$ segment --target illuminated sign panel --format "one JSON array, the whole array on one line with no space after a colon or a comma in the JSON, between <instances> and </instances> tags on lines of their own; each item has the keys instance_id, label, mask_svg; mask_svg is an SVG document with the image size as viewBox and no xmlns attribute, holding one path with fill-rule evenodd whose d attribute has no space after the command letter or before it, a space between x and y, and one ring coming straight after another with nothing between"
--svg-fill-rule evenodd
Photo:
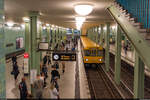
<instances>
[{"instance_id":1,"label":"illuminated sign panel","mask_svg":"<svg viewBox=\"0 0 150 100\"><path fill-rule=\"evenodd\" d=\"M76 53L54 53L52 54L53 60L54 61L76 61Z\"/></svg>"}]
</instances>

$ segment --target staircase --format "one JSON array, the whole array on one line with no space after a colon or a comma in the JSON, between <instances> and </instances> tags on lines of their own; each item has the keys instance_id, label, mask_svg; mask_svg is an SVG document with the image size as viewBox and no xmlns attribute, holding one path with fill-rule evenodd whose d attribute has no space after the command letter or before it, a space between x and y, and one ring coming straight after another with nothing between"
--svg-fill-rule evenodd
<instances>
[{"instance_id":1,"label":"staircase","mask_svg":"<svg viewBox=\"0 0 150 100\"><path fill-rule=\"evenodd\" d=\"M115 1L113 5L116 7L117 7L124 17L126 17L127 20L137 29L140 34L148 43L149 45L150 43L150 32L147 31L147 29L145 29L143 24L138 22L137 23L137 18L133 18L132 15L133 14L128 13L128 11L122 8L124 7L120 6L121 5L116 2Z\"/></svg>"}]
</instances>

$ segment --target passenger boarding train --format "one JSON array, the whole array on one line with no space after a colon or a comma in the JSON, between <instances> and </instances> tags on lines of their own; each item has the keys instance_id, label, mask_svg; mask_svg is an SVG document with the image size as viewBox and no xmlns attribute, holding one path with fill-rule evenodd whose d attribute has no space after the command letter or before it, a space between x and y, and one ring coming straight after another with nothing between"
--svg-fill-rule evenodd
<instances>
[{"instance_id":1,"label":"passenger boarding train","mask_svg":"<svg viewBox=\"0 0 150 100\"><path fill-rule=\"evenodd\" d=\"M93 41L91 40L86 36L81 36L81 46L82 44L81 48L82 46L82 51L83 61L86 67L87 66L97 66L103 63L104 63L103 48L103 47L97 44Z\"/></svg>"}]
</instances>

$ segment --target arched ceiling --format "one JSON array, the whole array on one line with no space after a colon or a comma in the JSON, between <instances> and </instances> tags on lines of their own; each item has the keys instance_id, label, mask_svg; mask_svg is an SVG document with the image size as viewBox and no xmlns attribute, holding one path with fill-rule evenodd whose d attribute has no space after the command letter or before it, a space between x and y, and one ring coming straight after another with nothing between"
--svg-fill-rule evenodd
<instances>
[{"instance_id":1,"label":"arched ceiling","mask_svg":"<svg viewBox=\"0 0 150 100\"><path fill-rule=\"evenodd\" d=\"M74 5L78 3L90 3L94 5L94 9L92 13L89 15L87 17L86 23L95 23L107 21L112 21L112 19L108 12L106 11L106 7L108 7L111 3L111 2L115 0L4 0L5 2L5 13L6 21L13 21L17 23L23 23L23 22L22 18L29 15L26 14L30 11L39 11L41 15L40 14L39 19L43 22L53 24L60 26L72 28L76 28L75 25L75 16L77 16L77 15L74 10Z\"/></svg>"}]
</instances>

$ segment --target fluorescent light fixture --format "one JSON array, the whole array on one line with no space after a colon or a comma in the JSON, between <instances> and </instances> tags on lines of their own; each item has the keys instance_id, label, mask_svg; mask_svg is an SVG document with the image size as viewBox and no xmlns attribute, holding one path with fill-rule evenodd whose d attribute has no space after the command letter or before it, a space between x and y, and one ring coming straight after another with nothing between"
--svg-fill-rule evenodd
<instances>
[{"instance_id":1,"label":"fluorescent light fixture","mask_svg":"<svg viewBox=\"0 0 150 100\"><path fill-rule=\"evenodd\" d=\"M43 26L43 29L46 29L46 26Z\"/></svg>"},{"instance_id":2,"label":"fluorescent light fixture","mask_svg":"<svg viewBox=\"0 0 150 100\"><path fill-rule=\"evenodd\" d=\"M105 32L107 29L106 25L104 28Z\"/></svg>"},{"instance_id":3,"label":"fluorescent light fixture","mask_svg":"<svg viewBox=\"0 0 150 100\"><path fill-rule=\"evenodd\" d=\"M23 19L25 22L29 22L31 20L27 17L23 17Z\"/></svg>"},{"instance_id":4,"label":"fluorescent light fixture","mask_svg":"<svg viewBox=\"0 0 150 100\"><path fill-rule=\"evenodd\" d=\"M13 22L7 22L8 27L11 27L15 24Z\"/></svg>"},{"instance_id":5,"label":"fluorescent light fixture","mask_svg":"<svg viewBox=\"0 0 150 100\"><path fill-rule=\"evenodd\" d=\"M37 22L39 25L43 23L41 21L37 21Z\"/></svg>"},{"instance_id":6,"label":"fluorescent light fixture","mask_svg":"<svg viewBox=\"0 0 150 100\"><path fill-rule=\"evenodd\" d=\"M117 26L112 26L113 31L116 27Z\"/></svg>"},{"instance_id":7,"label":"fluorescent light fixture","mask_svg":"<svg viewBox=\"0 0 150 100\"><path fill-rule=\"evenodd\" d=\"M25 28L25 25L23 24L20 25L22 26L20 27Z\"/></svg>"},{"instance_id":8,"label":"fluorescent light fixture","mask_svg":"<svg viewBox=\"0 0 150 100\"><path fill-rule=\"evenodd\" d=\"M91 5L84 4L86 5L82 4L80 5L75 5L74 9L76 13L80 15L85 16L89 14L93 11L93 6Z\"/></svg>"},{"instance_id":9,"label":"fluorescent light fixture","mask_svg":"<svg viewBox=\"0 0 150 100\"><path fill-rule=\"evenodd\" d=\"M47 27L51 26L49 25L51 24L46 24Z\"/></svg>"},{"instance_id":10,"label":"fluorescent light fixture","mask_svg":"<svg viewBox=\"0 0 150 100\"><path fill-rule=\"evenodd\" d=\"M53 29L55 26L56 25L52 25Z\"/></svg>"},{"instance_id":11,"label":"fluorescent light fixture","mask_svg":"<svg viewBox=\"0 0 150 100\"><path fill-rule=\"evenodd\" d=\"M76 22L84 22L86 19L86 17L75 17Z\"/></svg>"}]
</instances>

